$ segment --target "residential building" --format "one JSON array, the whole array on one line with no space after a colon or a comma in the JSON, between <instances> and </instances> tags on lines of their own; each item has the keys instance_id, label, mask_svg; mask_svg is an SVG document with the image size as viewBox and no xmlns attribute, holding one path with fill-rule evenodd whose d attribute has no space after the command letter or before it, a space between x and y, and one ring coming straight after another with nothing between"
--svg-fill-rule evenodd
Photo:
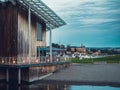
<instances>
[{"instance_id":1,"label":"residential building","mask_svg":"<svg viewBox=\"0 0 120 90\"><path fill-rule=\"evenodd\" d=\"M81 45L82 46L70 46L71 48L71 52L74 54L81 54L85 55L86 54L86 50L85 46Z\"/></svg>"}]
</instances>

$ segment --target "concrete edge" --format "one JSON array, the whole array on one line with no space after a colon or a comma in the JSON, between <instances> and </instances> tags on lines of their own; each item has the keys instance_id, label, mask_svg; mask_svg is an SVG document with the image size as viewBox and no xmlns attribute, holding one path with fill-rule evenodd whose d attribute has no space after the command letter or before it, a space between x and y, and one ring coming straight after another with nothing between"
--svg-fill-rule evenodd
<instances>
[{"instance_id":1,"label":"concrete edge","mask_svg":"<svg viewBox=\"0 0 120 90\"><path fill-rule=\"evenodd\" d=\"M67 81L63 80L65 81L61 80L40 80L39 83L44 83L57 84L61 84L74 85L87 85L100 86L109 86L116 87L120 87L120 82L108 82L104 81L106 82L102 81Z\"/></svg>"}]
</instances>

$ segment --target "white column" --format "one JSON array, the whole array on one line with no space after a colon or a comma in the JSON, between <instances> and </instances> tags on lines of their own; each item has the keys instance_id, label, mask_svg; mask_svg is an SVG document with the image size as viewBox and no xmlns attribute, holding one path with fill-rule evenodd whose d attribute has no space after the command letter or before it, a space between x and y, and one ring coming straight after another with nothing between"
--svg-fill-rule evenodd
<instances>
[{"instance_id":1,"label":"white column","mask_svg":"<svg viewBox=\"0 0 120 90\"><path fill-rule=\"evenodd\" d=\"M18 84L21 84L21 69L19 67L18 72Z\"/></svg>"},{"instance_id":2,"label":"white column","mask_svg":"<svg viewBox=\"0 0 120 90\"><path fill-rule=\"evenodd\" d=\"M29 63L30 65L31 55L31 10L29 5L28 14L28 35L29 47L28 51L29 49L28 53L29 59Z\"/></svg>"},{"instance_id":3,"label":"white column","mask_svg":"<svg viewBox=\"0 0 120 90\"><path fill-rule=\"evenodd\" d=\"M50 60L52 63L52 32L50 24L49 23L50 33Z\"/></svg>"}]
</instances>

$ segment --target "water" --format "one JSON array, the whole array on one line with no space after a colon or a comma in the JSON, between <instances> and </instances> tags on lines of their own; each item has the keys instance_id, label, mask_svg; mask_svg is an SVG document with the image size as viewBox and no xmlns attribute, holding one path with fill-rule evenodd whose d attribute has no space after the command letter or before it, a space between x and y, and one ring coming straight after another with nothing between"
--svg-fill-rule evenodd
<instances>
[{"instance_id":1,"label":"water","mask_svg":"<svg viewBox=\"0 0 120 90\"><path fill-rule=\"evenodd\" d=\"M65 85L61 84L63 85L57 84L39 84L25 85L20 86L16 85L1 84L0 85L0 90L120 90L120 87L116 87L106 86L97 86L83 85L69 85L63 84Z\"/></svg>"},{"instance_id":2,"label":"water","mask_svg":"<svg viewBox=\"0 0 120 90\"><path fill-rule=\"evenodd\" d=\"M71 87L67 90L120 90L120 87L116 87L104 86L69 86Z\"/></svg>"}]
</instances>

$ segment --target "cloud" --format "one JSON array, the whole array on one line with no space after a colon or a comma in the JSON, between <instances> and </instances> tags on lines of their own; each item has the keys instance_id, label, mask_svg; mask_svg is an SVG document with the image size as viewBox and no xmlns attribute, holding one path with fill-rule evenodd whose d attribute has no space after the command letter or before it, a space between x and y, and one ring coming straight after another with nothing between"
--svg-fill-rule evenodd
<instances>
[{"instance_id":1,"label":"cloud","mask_svg":"<svg viewBox=\"0 0 120 90\"><path fill-rule=\"evenodd\" d=\"M120 4L120 0L41 0L44 2L54 11L66 22L67 22L67 25L57 29L53 30L53 41L56 42L60 42L57 40L62 39L63 43L67 43L65 42L68 41L71 43L86 43L87 41L87 44L92 46L98 45L97 41L101 42L98 44L102 45L117 45L116 46L120 45L120 38L119 40L118 38L120 35ZM107 39L111 40L111 43L106 42ZM94 35L94 32L98 33L96 34L98 35ZM103 40L101 37L103 37L105 38ZM94 38L96 38L96 40L92 40ZM113 42L113 41L116 41L116 44ZM91 41L89 38L89 37L91 37ZM108 36L113 36L111 37L107 37ZM72 37L75 36L77 37ZM57 38L56 36L57 34ZM61 36L62 34L62 38ZM118 41L119 43L117 43ZM49 43L49 40L48 41Z\"/></svg>"},{"instance_id":2,"label":"cloud","mask_svg":"<svg viewBox=\"0 0 120 90\"><path fill-rule=\"evenodd\" d=\"M75 7L78 3L79 4L78 2L82 2L79 0L74 0L76 1L72 0L41 0L44 2L51 8L56 11L60 11L71 7Z\"/></svg>"},{"instance_id":3,"label":"cloud","mask_svg":"<svg viewBox=\"0 0 120 90\"><path fill-rule=\"evenodd\" d=\"M118 21L116 19L112 19L102 18L97 18L93 19L86 19L80 20L81 23L86 25L87 23L88 25L95 24L100 24L109 22Z\"/></svg>"}]
</instances>

